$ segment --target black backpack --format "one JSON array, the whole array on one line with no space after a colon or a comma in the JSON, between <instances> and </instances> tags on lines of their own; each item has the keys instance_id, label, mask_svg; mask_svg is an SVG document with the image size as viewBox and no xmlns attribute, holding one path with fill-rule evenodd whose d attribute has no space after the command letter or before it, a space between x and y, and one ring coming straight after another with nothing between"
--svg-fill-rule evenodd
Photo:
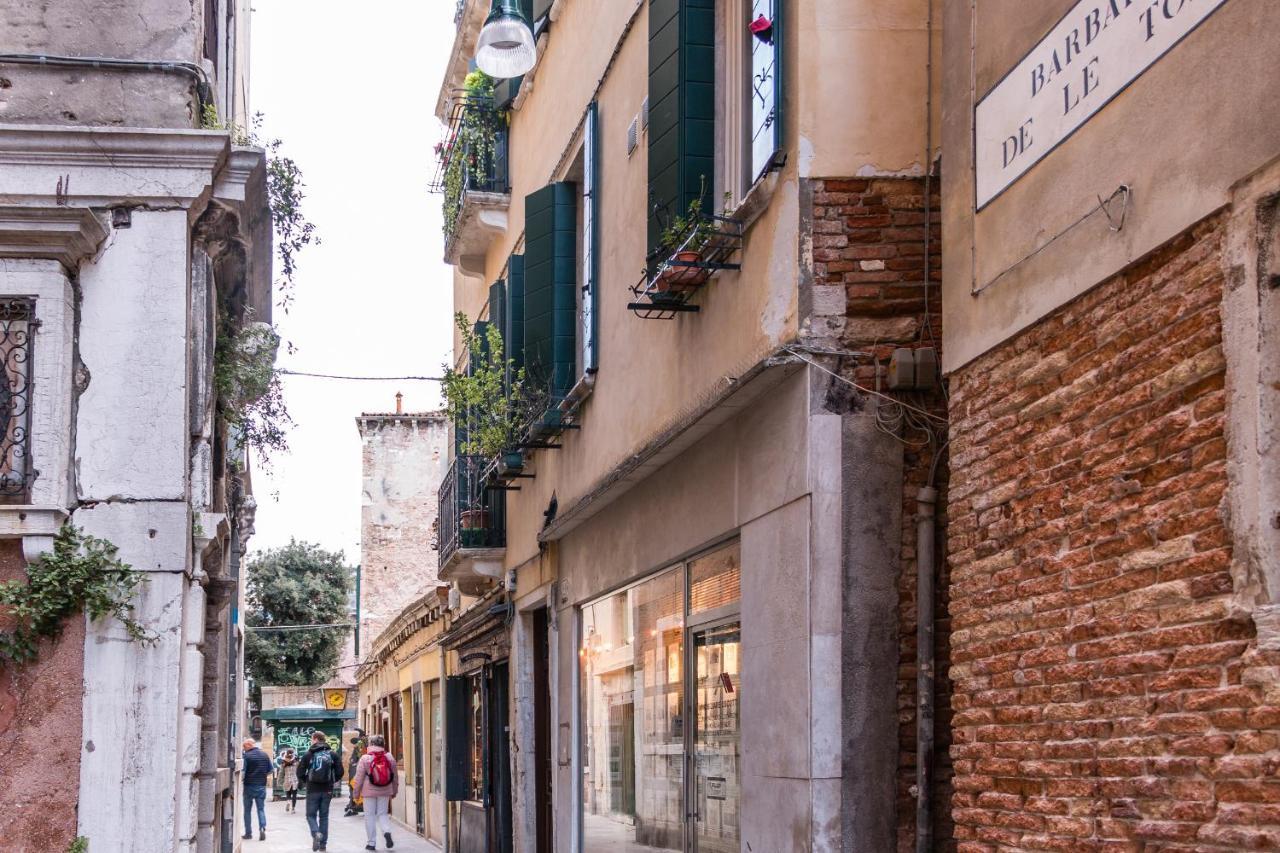
<instances>
[{"instance_id":1,"label":"black backpack","mask_svg":"<svg viewBox=\"0 0 1280 853\"><path fill-rule=\"evenodd\" d=\"M337 780L336 764L333 752L329 749L322 749L313 753L306 781L311 784L321 785L325 784L330 785L334 784Z\"/></svg>"}]
</instances>

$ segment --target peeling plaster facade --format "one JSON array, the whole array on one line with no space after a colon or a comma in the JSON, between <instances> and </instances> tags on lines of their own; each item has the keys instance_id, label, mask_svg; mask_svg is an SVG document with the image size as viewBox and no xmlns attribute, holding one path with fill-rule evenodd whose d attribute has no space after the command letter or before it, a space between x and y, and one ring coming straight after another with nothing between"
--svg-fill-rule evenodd
<instances>
[{"instance_id":1,"label":"peeling plaster facade","mask_svg":"<svg viewBox=\"0 0 1280 853\"><path fill-rule=\"evenodd\" d=\"M362 461L360 625L361 648L356 651L356 660L363 660L379 635L404 608L438 585L434 550L439 489L448 466L450 437L447 419L439 412L411 414L362 414L356 421L362 444Z\"/></svg>"},{"instance_id":2,"label":"peeling plaster facade","mask_svg":"<svg viewBox=\"0 0 1280 853\"><path fill-rule=\"evenodd\" d=\"M75 688L65 696L40 696L21 673L8 675L0 708L15 699L15 713L0 716L0 735L22 755L45 753L49 722L62 721L61 737L75 737L76 748L49 752L43 775L59 778L65 810L25 801L21 782L0 793L10 827L4 847L14 851L64 849L79 834L94 850L221 853L238 850L239 722L243 717L241 563L255 508L246 454L229 439L213 383L214 347L220 330L247 318L270 321L271 237L262 150L232 147L227 132L198 130L202 104L214 105L222 117L247 115L247 3L123 2L96 4L59 0L45 4L0 3L0 295L34 299L28 487L18 501L0 505L0 531L9 577L48 549L65 521L118 546L120 558L147 577L133 603L137 620L157 638L153 644L133 643L114 621L79 622L43 651L35 667ZM116 59L127 66L90 68L76 57ZM34 54L61 65L36 67L23 59ZM157 62L181 64L186 71L156 69Z\"/></svg>"}]
</instances>

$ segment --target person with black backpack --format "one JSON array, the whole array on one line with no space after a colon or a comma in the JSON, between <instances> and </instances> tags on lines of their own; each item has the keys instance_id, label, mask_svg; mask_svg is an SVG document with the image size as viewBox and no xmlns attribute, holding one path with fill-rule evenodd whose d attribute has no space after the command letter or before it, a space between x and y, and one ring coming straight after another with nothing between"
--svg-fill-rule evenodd
<instances>
[{"instance_id":1,"label":"person with black backpack","mask_svg":"<svg viewBox=\"0 0 1280 853\"><path fill-rule=\"evenodd\" d=\"M312 745L303 758L299 770L299 777L307 784L306 816L313 843L312 851L322 851L327 849L330 803L334 785L343 779L342 757L331 749L323 732L313 731L312 736Z\"/></svg>"}]
</instances>

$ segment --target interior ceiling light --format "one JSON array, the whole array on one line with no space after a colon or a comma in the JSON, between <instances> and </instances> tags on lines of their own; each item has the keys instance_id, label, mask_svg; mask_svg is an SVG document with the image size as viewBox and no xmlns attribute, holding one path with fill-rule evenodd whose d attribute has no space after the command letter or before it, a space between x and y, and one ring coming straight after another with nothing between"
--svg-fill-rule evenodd
<instances>
[{"instance_id":1,"label":"interior ceiling light","mask_svg":"<svg viewBox=\"0 0 1280 853\"><path fill-rule=\"evenodd\" d=\"M493 0L491 10L479 35L475 60L477 67L491 78L503 79L521 76L532 70L536 61L536 50L532 30L528 21L520 8L519 0Z\"/></svg>"}]
</instances>

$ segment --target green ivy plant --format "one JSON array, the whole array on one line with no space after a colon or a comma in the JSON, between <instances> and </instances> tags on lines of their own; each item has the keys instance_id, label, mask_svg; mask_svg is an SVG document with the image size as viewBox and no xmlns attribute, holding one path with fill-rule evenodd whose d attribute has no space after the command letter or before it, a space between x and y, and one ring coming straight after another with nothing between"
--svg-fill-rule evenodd
<instances>
[{"instance_id":1,"label":"green ivy plant","mask_svg":"<svg viewBox=\"0 0 1280 853\"><path fill-rule=\"evenodd\" d=\"M69 523L64 524L55 538L53 549L27 566L27 581L11 580L0 583L0 605L14 626L0 633L0 660L20 664L36 659L40 640L57 638L62 632L66 618L83 610L93 621L111 616L122 623L131 639L145 643L151 643L157 638L134 619L133 595L144 581L144 575L119 559L117 547L108 541L90 536Z\"/></svg>"},{"instance_id":2,"label":"green ivy plant","mask_svg":"<svg viewBox=\"0 0 1280 853\"><path fill-rule=\"evenodd\" d=\"M68 849L68 853L89 853L89 842L87 837L83 836L77 836L71 843Z\"/></svg>"},{"instance_id":3,"label":"green ivy plant","mask_svg":"<svg viewBox=\"0 0 1280 853\"><path fill-rule=\"evenodd\" d=\"M249 322L237 329L225 316L221 322L215 347L213 381L220 411L232 434L233 462L239 460L239 450L252 446L265 466L271 453L288 450L287 431L293 423L284 400L281 374L275 366L275 357L281 341L279 334L268 324Z\"/></svg>"},{"instance_id":4,"label":"green ivy plant","mask_svg":"<svg viewBox=\"0 0 1280 853\"><path fill-rule=\"evenodd\" d=\"M280 153L282 142L279 138L263 139L259 133L264 118L261 112L254 114L252 128L246 128L233 122L223 124L214 105L208 103L203 111L201 128L228 131L235 146L261 146L267 154L266 178L268 199L275 237L274 246L280 264L279 275L275 283L280 306L287 310L293 299L298 255L309 245L319 245L321 241L313 224L305 217L302 207L305 183L300 168L294 160Z\"/></svg>"},{"instance_id":5,"label":"green ivy plant","mask_svg":"<svg viewBox=\"0 0 1280 853\"><path fill-rule=\"evenodd\" d=\"M503 340L498 329L489 324L483 336L475 331L465 314L457 313L455 323L468 356L468 366L460 370L444 365L442 386L447 416L456 424L465 425L465 438L458 448L462 454L493 458L512 447L538 411L542 398L527 379L523 368L516 368L513 361L506 357Z\"/></svg>"},{"instance_id":6,"label":"green ivy plant","mask_svg":"<svg viewBox=\"0 0 1280 853\"><path fill-rule=\"evenodd\" d=\"M460 120L457 132L448 142L437 145L436 153L444 167L443 229L446 241L451 238L456 227L469 174L488 175L496 166L497 135L506 117L493 108L495 80L476 69L465 77Z\"/></svg>"}]
</instances>

